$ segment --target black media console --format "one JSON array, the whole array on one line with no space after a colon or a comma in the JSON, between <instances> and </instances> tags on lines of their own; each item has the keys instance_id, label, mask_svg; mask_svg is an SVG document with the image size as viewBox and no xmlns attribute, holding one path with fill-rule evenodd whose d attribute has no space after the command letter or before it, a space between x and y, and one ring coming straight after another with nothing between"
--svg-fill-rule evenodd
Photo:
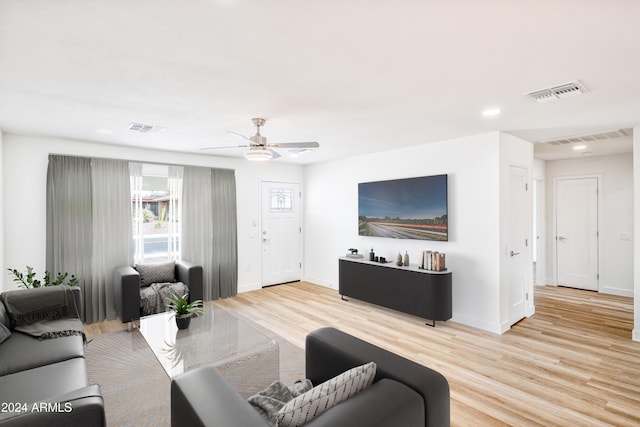
<instances>
[{"instance_id":1,"label":"black media console","mask_svg":"<svg viewBox=\"0 0 640 427\"><path fill-rule=\"evenodd\" d=\"M429 325L435 327L435 321L446 321L452 317L452 273L447 271L439 272L420 269L416 266L399 266L389 263L384 264L360 259L352 259L344 257L339 259L339 291L343 300L346 296L428 319L433 321Z\"/></svg>"}]
</instances>

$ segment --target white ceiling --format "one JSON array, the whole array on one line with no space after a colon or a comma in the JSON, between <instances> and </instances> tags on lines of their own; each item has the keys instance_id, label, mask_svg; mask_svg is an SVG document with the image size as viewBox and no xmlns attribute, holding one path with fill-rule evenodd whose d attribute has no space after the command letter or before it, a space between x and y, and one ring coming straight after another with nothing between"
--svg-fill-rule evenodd
<instances>
[{"instance_id":1,"label":"white ceiling","mask_svg":"<svg viewBox=\"0 0 640 427\"><path fill-rule=\"evenodd\" d=\"M321 148L292 160L285 156L280 161L308 164L341 157L499 130L533 141L640 126L640 33L638 29L640 2L632 0L540 0L536 1L478 0L271 0L0 0L0 126L5 132L35 134L167 150L204 153L199 148L243 143L225 131L253 135L252 117L268 118L262 133L272 142L319 141ZM522 94L574 80L580 80L590 91L584 95L539 105ZM157 134L139 134L126 129L131 122L162 126L167 130ZM484 119L482 110L498 106L503 114ZM242 148L209 152L218 155L242 155ZM631 137L621 143L630 152ZM559 154L542 153L549 159Z\"/></svg>"}]
</instances>

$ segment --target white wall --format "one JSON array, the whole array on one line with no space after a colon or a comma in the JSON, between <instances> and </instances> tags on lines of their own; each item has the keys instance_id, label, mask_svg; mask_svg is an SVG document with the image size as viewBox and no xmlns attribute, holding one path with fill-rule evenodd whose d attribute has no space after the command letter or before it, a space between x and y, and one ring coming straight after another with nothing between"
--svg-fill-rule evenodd
<instances>
[{"instance_id":1,"label":"white wall","mask_svg":"<svg viewBox=\"0 0 640 427\"><path fill-rule=\"evenodd\" d=\"M633 296L634 270L633 250L634 216L634 178L633 155L629 153L607 156L586 157L577 159L548 161L546 165L547 222L551 225L554 217L553 188L555 178L564 177L595 176L601 177L600 211L602 215L600 219L600 227L599 292L628 296ZM556 274L553 259L555 241L552 227L547 228L547 259L548 283L555 283ZM631 240L623 240L623 235L631 235Z\"/></svg>"},{"instance_id":2,"label":"white wall","mask_svg":"<svg viewBox=\"0 0 640 427\"><path fill-rule=\"evenodd\" d=\"M235 170L237 193L238 225L238 287L240 292L260 287L260 265L261 255L260 240L253 225L254 220L260 221L260 181L265 179L275 181L302 182L302 166L279 163L278 162L256 163L245 160L142 149L50 138L5 134L0 145L4 150L0 152L3 183L2 187L4 210L3 232L4 266L22 270L28 264L41 274L45 267L46 208L46 175L49 153L95 157L116 158L129 160L226 168ZM11 289L17 287L3 272L0 289Z\"/></svg>"},{"instance_id":3,"label":"white wall","mask_svg":"<svg viewBox=\"0 0 640 427\"><path fill-rule=\"evenodd\" d=\"M447 264L453 275L453 320L497 333L501 333L500 300L500 280L499 171L499 133L490 133L481 135L377 153L306 166L304 171L305 205L305 280L334 288L338 287L338 257L347 253L348 248L358 248L361 253L368 253L372 246L377 254L392 259L400 252L407 250L414 265L421 251L429 249L446 252ZM448 174L449 242L438 242L358 236L358 182L431 175Z\"/></svg>"},{"instance_id":4,"label":"white wall","mask_svg":"<svg viewBox=\"0 0 640 427\"><path fill-rule=\"evenodd\" d=\"M3 132L0 128L0 272L5 272L6 270L4 260L4 225L4 208L5 204L3 180L4 172L3 161L4 153ZM0 280L0 291L3 289L2 284L4 280Z\"/></svg>"},{"instance_id":5,"label":"white wall","mask_svg":"<svg viewBox=\"0 0 640 427\"><path fill-rule=\"evenodd\" d=\"M532 242L532 230L533 210L531 184L533 169L533 144L508 134L499 133L499 160L500 176L499 180L500 196L500 219L499 223L500 235L500 311L501 333L506 331L511 327L510 316L510 277L509 270L511 257L509 253L512 248L509 247L510 238L509 231L509 215L513 214L509 206L510 182L511 167L515 166L526 170L526 179L528 195L524 221L527 226L523 232L528 242ZM532 275L532 245L528 243L527 246L519 247L520 255L525 258L526 280L524 284L528 298L526 304L526 315L531 316L535 312L534 305Z\"/></svg>"},{"instance_id":6,"label":"white wall","mask_svg":"<svg viewBox=\"0 0 640 427\"><path fill-rule=\"evenodd\" d=\"M533 180L538 182L538 204L537 208L538 222L538 234L532 238L537 239L538 251L538 257L536 262L537 280L537 285L545 285L548 277L546 267L547 240L546 203L546 161L539 159L534 159Z\"/></svg>"},{"instance_id":7,"label":"white wall","mask_svg":"<svg viewBox=\"0 0 640 427\"><path fill-rule=\"evenodd\" d=\"M640 125L633 128L633 204L633 208L635 224L640 225ZM640 262L636 262L633 267L634 289L634 328L632 334L633 340L640 341ZM640 254L640 226L634 228L634 250L636 254Z\"/></svg>"}]
</instances>

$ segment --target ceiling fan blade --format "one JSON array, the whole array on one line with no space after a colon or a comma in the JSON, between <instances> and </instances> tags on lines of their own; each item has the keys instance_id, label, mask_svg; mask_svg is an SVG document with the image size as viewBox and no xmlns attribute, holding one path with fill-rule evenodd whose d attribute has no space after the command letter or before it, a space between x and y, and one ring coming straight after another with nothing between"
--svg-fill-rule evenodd
<instances>
[{"instance_id":1,"label":"ceiling fan blade","mask_svg":"<svg viewBox=\"0 0 640 427\"><path fill-rule=\"evenodd\" d=\"M317 142L292 142L290 143L271 143L266 145L270 147L287 148L319 148L319 143Z\"/></svg>"},{"instance_id":2,"label":"ceiling fan blade","mask_svg":"<svg viewBox=\"0 0 640 427\"><path fill-rule=\"evenodd\" d=\"M266 149L272 153L272 159L276 159L281 157L281 155L274 150L269 148Z\"/></svg>"},{"instance_id":3,"label":"ceiling fan blade","mask_svg":"<svg viewBox=\"0 0 640 427\"><path fill-rule=\"evenodd\" d=\"M200 150L207 150L220 149L239 148L247 148L251 146L247 145L234 145L232 146L220 146L212 147L200 148Z\"/></svg>"},{"instance_id":4,"label":"ceiling fan blade","mask_svg":"<svg viewBox=\"0 0 640 427\"><path fill-rule=\"evenodd\" d=\"M250 138L238 133L230 131L227 131L227 133L231 134L238 137L251 141L253 141Z\"/></svg>"}]
</instances>

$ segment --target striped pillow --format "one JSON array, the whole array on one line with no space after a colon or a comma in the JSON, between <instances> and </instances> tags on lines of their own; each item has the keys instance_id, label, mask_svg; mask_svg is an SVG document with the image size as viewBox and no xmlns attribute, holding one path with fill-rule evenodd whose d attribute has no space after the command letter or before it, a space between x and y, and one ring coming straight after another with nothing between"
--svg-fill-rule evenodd
<instances>
[{"instance_id":1,"label":"striped pillow","mask_svg":"<svg viewBox=\"0 0 640 427\"><path fill-rule=\"evenodd\" d=\"M175 261L168 262L143 264L137 264L136 269L140 275L141 286L148 286L155 283L175 282Z\"/></svg>"},{"instance_id":2,"label":"striped pillow","mask_svg":"<svg viewBox=\"0 0 640 427\"><path fill-rule=\"evenodd\" d=\"M282 427L296 427L302 425L336 405L346 400L373 383L376 371L376 365L373 361L364 365L353 368L317 386L305 393L295 398L284 405L277 414L277 426Z\"/></svg>"}]
</instances>

